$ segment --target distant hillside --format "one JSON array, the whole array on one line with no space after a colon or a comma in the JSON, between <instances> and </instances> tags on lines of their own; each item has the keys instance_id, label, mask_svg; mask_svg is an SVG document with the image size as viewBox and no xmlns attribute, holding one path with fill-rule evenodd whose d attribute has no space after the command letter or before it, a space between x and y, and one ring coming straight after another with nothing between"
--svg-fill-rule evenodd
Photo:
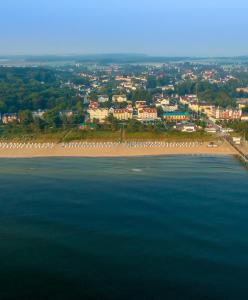
<instances>
[{"instance_id":1,"label":"distant hillside","mask_svg":"<svg viewBox=\"0 0 248 300\"><path fill-rule=\"evenodd\" d=\"M0 64L42 64L61 63L59 64L68 63L89 63L110 64L114 63L118 64L133 63L157 63L180 62L202 62L209 63L207 62L222 63L248 63L248 56L230 57L177 57L155 56L151 56L143 54L103 54L81 55L50 55L28 56L0 56Z\"/></svg>"}]
</instances>

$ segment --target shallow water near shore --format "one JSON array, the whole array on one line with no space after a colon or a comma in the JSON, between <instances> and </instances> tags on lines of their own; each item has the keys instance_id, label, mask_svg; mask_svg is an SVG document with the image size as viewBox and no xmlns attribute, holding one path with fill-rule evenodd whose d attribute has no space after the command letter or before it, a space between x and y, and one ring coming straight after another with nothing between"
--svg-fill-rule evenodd
<instances>
[{"instance_id":1,"label":"shallow water near shore","mask_svg":"<svg viewBox=\"0 0 248 300\"><path fill-rule=\"evenodd\" d=\"M100 158L46 158L24 159L0 159L0 299L156 299L246 299L248 295L247 277L248 273L248 173L234 157L182 156L166 156L166 157Z\"/></svg>"}]
</instances>

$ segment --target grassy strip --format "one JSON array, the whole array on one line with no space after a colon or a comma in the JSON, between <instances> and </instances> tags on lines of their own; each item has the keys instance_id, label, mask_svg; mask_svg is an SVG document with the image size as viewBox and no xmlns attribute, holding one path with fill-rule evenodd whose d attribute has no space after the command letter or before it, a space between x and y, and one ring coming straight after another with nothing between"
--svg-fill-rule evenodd
<instances>
[{"instance_id":1,"label":"grassy strip","mask_svg":"<svg viewBox=\"0 0 248 300\"><path fill-rule=\"evenodd\" d=\"M42 132L28 133L21 130L17 130L6 133L0 133L0 141L25 142L53 142L57 143L60 142L83 141L120 141L121 137L121 131L83 131L76 129L70 130L60 130L48 132ZM182 132L170 131L164 132L125 132L123 135L123 141L152 141L156 140L167 141L208 141L217 139L216 136L202 132L186 133Z\"/></svg>"}]
</instances>

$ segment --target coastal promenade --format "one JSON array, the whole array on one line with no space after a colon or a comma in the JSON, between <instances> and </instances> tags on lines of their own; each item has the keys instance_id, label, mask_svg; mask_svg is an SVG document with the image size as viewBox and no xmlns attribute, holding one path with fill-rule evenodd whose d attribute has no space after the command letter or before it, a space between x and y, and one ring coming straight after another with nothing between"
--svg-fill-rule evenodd
<instances>
[{"instance_id":1,"label":"coastal promenade","mask_svg":"<svg viewBox=\"0 0 248 300\"><path fill-rule=\"evenodd\" d=\"M215 147L209 147L209 143L197 142L154 142L127 142L123 143L107 142L81 142L59 143L58 144L52 143L12 143L0 142L0 158L21 158L44 157L121 157L144 156L178 155L237 155L237 150L228 143L226 142L222 143Z\"/></svg>"}]
</instances>

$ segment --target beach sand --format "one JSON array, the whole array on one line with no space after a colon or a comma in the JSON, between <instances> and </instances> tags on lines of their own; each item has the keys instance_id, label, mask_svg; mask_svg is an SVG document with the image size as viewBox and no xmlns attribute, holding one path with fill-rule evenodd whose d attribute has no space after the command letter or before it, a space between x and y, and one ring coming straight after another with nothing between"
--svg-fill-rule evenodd
<instances>
[{"instance_id":1,"label":"beach sand","mask_svg":"<svg viewBox=\"0 0 248 300\"><path fill-rule=\"evenodd\" d=\"M64 147L60 144L55 144L53 148L49 149L25 148L20 149L0 148L0 158L21 158L44 157L121 157L144 156L152 156L175 155L233 155L237 154L236 150L226 143L223 144L216 148L209 148L207 143L203 143L202 145L191 147L134 147L128 148L122 145L119 145L115 147L105 148L100 147L90 148L72 148Z\"/></svg>"}]
</instances>

